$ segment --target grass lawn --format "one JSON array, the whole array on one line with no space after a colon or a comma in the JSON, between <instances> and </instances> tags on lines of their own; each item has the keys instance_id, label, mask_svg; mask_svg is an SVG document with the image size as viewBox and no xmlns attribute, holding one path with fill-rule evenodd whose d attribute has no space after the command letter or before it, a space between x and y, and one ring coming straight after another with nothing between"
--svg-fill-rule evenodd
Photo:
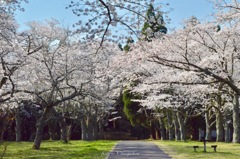
<instances>
[{"instance_id":1,"label":"grass lawn","mask_svg":"<svg viewBox=\"0 0 240 159\"><path fill-rule=\"evenodd\" d=\"M4 159L14 159L21 158L28 159L26 158L37 159L105 159L109 151L111 151L113 147L117 142L118 141L112 141L101 140L97 141L93 141L91 142L83 141L71 141L67 144L65 144L60 141L44 141L42 142L40 150L33 150L32 147L33 143L29 142L7 142L3 143L0 147L0 157L1 159L2 152L4 145L8 144L6 153L3 158Z\"/></svg>"},{"instance_id":2,"label":"grass lawn","mask_svg":"<svg viewBox=\"0 0 240 159\"><path fill-rule=\"evenodd\" d=\"M151 141L158 145L158 146L168 154L174 159L239 159L240 157L240 144L226 143L222 143L208 142L206 143L207 147L207 152L203 152L203 142L191 141L184 142L168 141ZM211 149L211 145L217 145L217 152L214 152L212 147ZM194 145L199 146L199 147L195 153L193 147Z\"/></svg>"}]
</instances>

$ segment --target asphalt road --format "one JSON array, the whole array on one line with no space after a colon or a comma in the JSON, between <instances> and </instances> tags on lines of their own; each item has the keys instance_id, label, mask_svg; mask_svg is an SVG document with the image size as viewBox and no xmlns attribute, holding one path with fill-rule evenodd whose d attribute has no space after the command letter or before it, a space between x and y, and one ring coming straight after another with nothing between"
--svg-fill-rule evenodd
<instances>
[{"instance_id":1,"label":"asphalt road","mask_svg":"<svg viewBox=\"0 0 240 159\"><path fill-rule=\"evenodd\" d=\"M141 141L121 141L119 142L118 142L114 149L109 153L107 159L171 159L171 157L164 153L158 146L153 143Z\"/></svg>"}]
</instances>

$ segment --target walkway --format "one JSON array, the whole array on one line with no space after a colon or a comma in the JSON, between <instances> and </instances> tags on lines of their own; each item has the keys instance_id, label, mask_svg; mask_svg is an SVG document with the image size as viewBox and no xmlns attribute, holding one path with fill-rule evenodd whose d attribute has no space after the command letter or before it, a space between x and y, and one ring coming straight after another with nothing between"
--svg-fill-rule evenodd
<instances>
[{"instance_id":1,"label":"walkway","mask_svg":"<svg viewBox=\"0 0 240 159\"><path fill-rule=\"evenodd\" d=\"M121 141L119 142L118 142L114 149L109 153L107 159L171 159L171 157L170 157L162 151L159 147L154 144L149 142L139 141Z\"/></svg>"}]
</instances>

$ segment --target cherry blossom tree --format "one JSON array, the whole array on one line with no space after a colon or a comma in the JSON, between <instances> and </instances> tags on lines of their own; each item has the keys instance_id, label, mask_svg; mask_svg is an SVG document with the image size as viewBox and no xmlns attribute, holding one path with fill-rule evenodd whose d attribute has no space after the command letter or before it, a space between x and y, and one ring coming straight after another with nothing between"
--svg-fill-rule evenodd
<instances>
[{"instance_id":1,"label":"cherry blossom tree","mask_svg":"<svg viewBox=\"0 0 240 159\"><path fill-rule=\"evenodd\" d=\"M6 12L5 11L2 7L1 10L2 11L0 15L1 17L1 26L0 24L1 31L1 35L0 33L1 39L1 63L0 90L1 96L0 100L1 102L5 101L10 98L8 97L4 98L3 92L4 93L8 92L6 91L4 91L3 88L7 82L11 82L11 77L13 73L16 69L17 64L14 65L13 61L14 57L10 57L16 55L19 48L19 47L18 43L20 39L16 38L18 37L17 32L17 25L13 17L13 16ZM14 87L12 82L12 89Z\"/></svg>"},{"instance_id":2,"label":"cherry blossom tree","mask_svg":"<svg viewBox=\"0 0 240 159\"><path fill-rule=\"evenodd\" d=\"M238 42L239 36L238 32L239 32L238 2L234 1L235 2L230 4L224 3L220 3L224 8L225 13L219 12L217 15L217 22L200 24L195 21L187 21L185 28L164 36L161 40L157 39L150 43L143 42L139 42L135 45L131 47L132 50L125 59L121 57L118 58L119 61L125 61L125 71L122 75L131 80L136 80L141 83L146 80L145 87L139 85L137 92L142 92L146 91L146 87L152 88L152 90L158 90L154 83L159 84L170 83L182 85L183 84L193 84L191 85L203 84L207 86L205 88L200 85L199 89L207 89L203 95L216 93L223 90L217 88L223 84L224 88L224 92L233 97L233 125L234 129L233 136L233 142L239 142L239 106L238 101L239 93L238 76L239 64L238 51L239 47ZM150 100L146 100L146 104L153 105L153 96ZM217 113L224 104L216 101L220 109L216 108ZM222 124L217 114L216 121ZM214 84L214 88L210 86ZM158 96L154 96L154 98L158 98Z\"/></svg>"},{"instance_id":3,"label":"cherry blossom tree","mask_svg":"<svg viewBox=\"0 0 240 159\"><path fill-rule=\"evenodd\" d=\"M75 64L70 61L74 58L74 56L70 56L71 52L74 52L74 46L72 46L70 51L69 37L70 37L69 32L61 28L57 27L58 23L55 21L49 21L47 25L42 25L34 22L29 24L30 29L27 33L32 35L32 42L36 45L41 46L41 48L25 61L25 64L22 70L18 71L18 86L17 84L19 90L27 90L20 94L15 98L24 98L37 99L40 103L44 109L41 117L37 123L37 130L33 148L39 150L42 137L43 128L48 117L51 112L53 107L58 105L64 101L69 100L77 96L81 93L81 86L83 81L79 80L80 84L78 86L74 86L72 83L73 72L74 74L78 68ZM78 71L84 71L83 69Z\"/></svg>"},{"instance_id":4,"label":"cherry blossom tree","mask_svg":"<svg viewBox=\"0 0 240 159\"><path fill-rule=\"evenodd\" d=\"M169 72L175 70L176 74L181 78L177 80L172 77L173 83L176 82L180 84L184 82L190 83L185 79L178 75L181 73L187 74L191 73L190 79L192 80L197 77L200 83L221 83L228 86L229 90L235 97L234 99L233 116L234 133L233 142L239 142L239 116L236 114L239 114L238 95L239 97L238 74L239 67L238 60L238 32L239 30L238 23L234 23L234 26L230 28L226 25L220 30L216 24L208 23L204 24L189 25L185 28L174 33L164 36L163 40L159 40L157 39L151 43L139 44L133 52L135 61L140 60L150 61L158 65L170 68ZM172 80L167 79L169 83ZM159 81L164 82L164 79ZM143 47L137 47L141 45Z\"/></svg>"},{"instance_id":5,"label":"cherry blossom tree","mask_svg":"<svg viewBox=\"0 0 240 159\"><path fill-rule=\"evenodd\" d=\"M91 41L96 40L102 45L105 40L112 41L117 41L122 43L122 41L127 39L134 35L134 36L138 38L140 34L140 28L142 27L143 23L146 19L145 15L150 4L154 4L155 10L161 8L163 4L155 2L154 0L141 0L137 1L131 0L110 0L106 1L100 0L95 1L89 0L83 0L79 1L71 1L68 8L72 9L73 13L82 18L77 24L76 22L77 32L87 35L86 36L85 40L89 40ZM127 31L130 36L125 36Z\"/></svg>"},{"instance_id":6,"label":"cherry blossom tree","mask_svg":"<svg viewBox=\"0 0 240 159\"><path fill-rule=\"evenodd\" d=\"M0 11L1 23L0 28L1 32L0 37L1 37L0 41L1 45L0 60L1 65L0 70L0 104L12 98L14 93L16 93L15 88L16 82L13 76L15 76L17 70L21 69L27 56L32 54L38 50L42 46L35 46L31 41L31 35L17 32L18 26L14 18L14 11L17 9L21 9L20 4L22 0L19 1L1 1L0 6ZM28 2L24 0L23 0L23 1Z\"/></svg>"},{"instance_id":7,"label":"cherry blossom tree","mask_svg":"<svg viewBox=\"0 0 240 159\"><path fill-rule=\"evenodd\" d=\"M102 45L102 49L99 50L100 54L95 54L96 49L98 49L98 45L93 43L79 43L74 41L74 37L68 30L58 27L59 23L53 20L54 21L48 21L47 24L40 24L35 22L29 23L30 29L25 33L31 35L33 46L39 46L39 48L25 60L22 69L17 71L15 78L17 82L16 86L19 93L15 96L15 99L28 99L37 100L39 104L43 107L43 112L37 123L37 130L33 148L39 150L41 142L43 129L46 122L49 117L53 112L53 108L57 106L61 107L65 105L64 103L68 101L75 100L79 97L82 99L88 98L90 104L85 104L86 109L91 113L86 113L86 117L91 117L98 118L102 112L104 112L110 105L107 103L113 103L114 92L119 86L113 82L113 76L106 71L109 65L109 60L113 56L114 52L119 50L118 47L111 44ZM98 110L94 115L92 109ZM84 104L81 100L78 102Z\"/></svg>"},{"instance_id":8,"label":"cherry blossom tree","mask_svg":"<svg viewBox=\"0 0 240 159\"><path fill-rule=\"evenodd\" d=\"M1 13L5 12L6 13L13 15L16 10L24 11L24 8L21 7L21 3L23 2L28 3L28 0L2 0L0 3L0 7Z\"/></svg>"},{"instance_id":9,"label":"cherry blossom tree","mask_svg":"<svg viewBox=\"0 0 240 159\"><path fill-rule=\"evenodd\" d=\"M96 44L90 47L92 54L89 58L93 70L91 74L92 74L92 80L86 85L85 90L85 94L80 101L78 100L79 107L81 107L83 116L81 120L82 130L82 140L91 140L97 138L97 127L101 124L104 119L104 114L106 115L111 112L112 107L115 101L118 96L120 86L115 80L114 74L111 72L115 71L110 68L110 61L115 54L120 51L116 45L109 43L104 43L101 50L99 50L99 54L95 54L95 50L98 49L98 45Z\"/></svg>"},{"instance_id":10,"label":"cherry blossom tree","mask_svg":"<svg viewBox=\"0 0 240 159\"><path fill-rule=\"evenodd\" d=\"M7 104L2 104L10 98L8 95L9 94L13 95L14 85L12 80L11 77L13 73L17 68L8 58L9 55L17 50L20 51L15 47L18 46L18 41L19 43L17 36L18 36L16 31L17 29L17 25L13 17L13 11L17 8L19 7L16 5L20 3L17 1L1 1L0 4L0 45L1 43L0 52L0 97L1 125L1 141L2 139L2 133L3 135L5 125L10 121L8 117L6 116L4 115L11 113L5 108ZM2 156L4 156L7 146L4 146L4 151ZM9 83L11 88L5 86ZM13 64L12 66L10 65Z\"/></svg>"}]
</instances>

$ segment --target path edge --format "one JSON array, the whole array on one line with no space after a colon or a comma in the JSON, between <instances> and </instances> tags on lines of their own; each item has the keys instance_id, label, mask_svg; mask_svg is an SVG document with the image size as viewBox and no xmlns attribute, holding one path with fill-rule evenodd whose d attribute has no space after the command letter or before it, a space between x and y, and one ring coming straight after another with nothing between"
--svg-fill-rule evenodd
<instances>
[{"instance_id":1,"label":"path edge","mask_svg":"<svg viewBox=\"0 0 240 159\"><path fill-rule=\"evenodd\" d=\"M118 141L113 147L111 151L109 151L107 157L106 155L106 159L108 159L111 153L115 148L120 141Z\"/></svg>"}]
</instances>

